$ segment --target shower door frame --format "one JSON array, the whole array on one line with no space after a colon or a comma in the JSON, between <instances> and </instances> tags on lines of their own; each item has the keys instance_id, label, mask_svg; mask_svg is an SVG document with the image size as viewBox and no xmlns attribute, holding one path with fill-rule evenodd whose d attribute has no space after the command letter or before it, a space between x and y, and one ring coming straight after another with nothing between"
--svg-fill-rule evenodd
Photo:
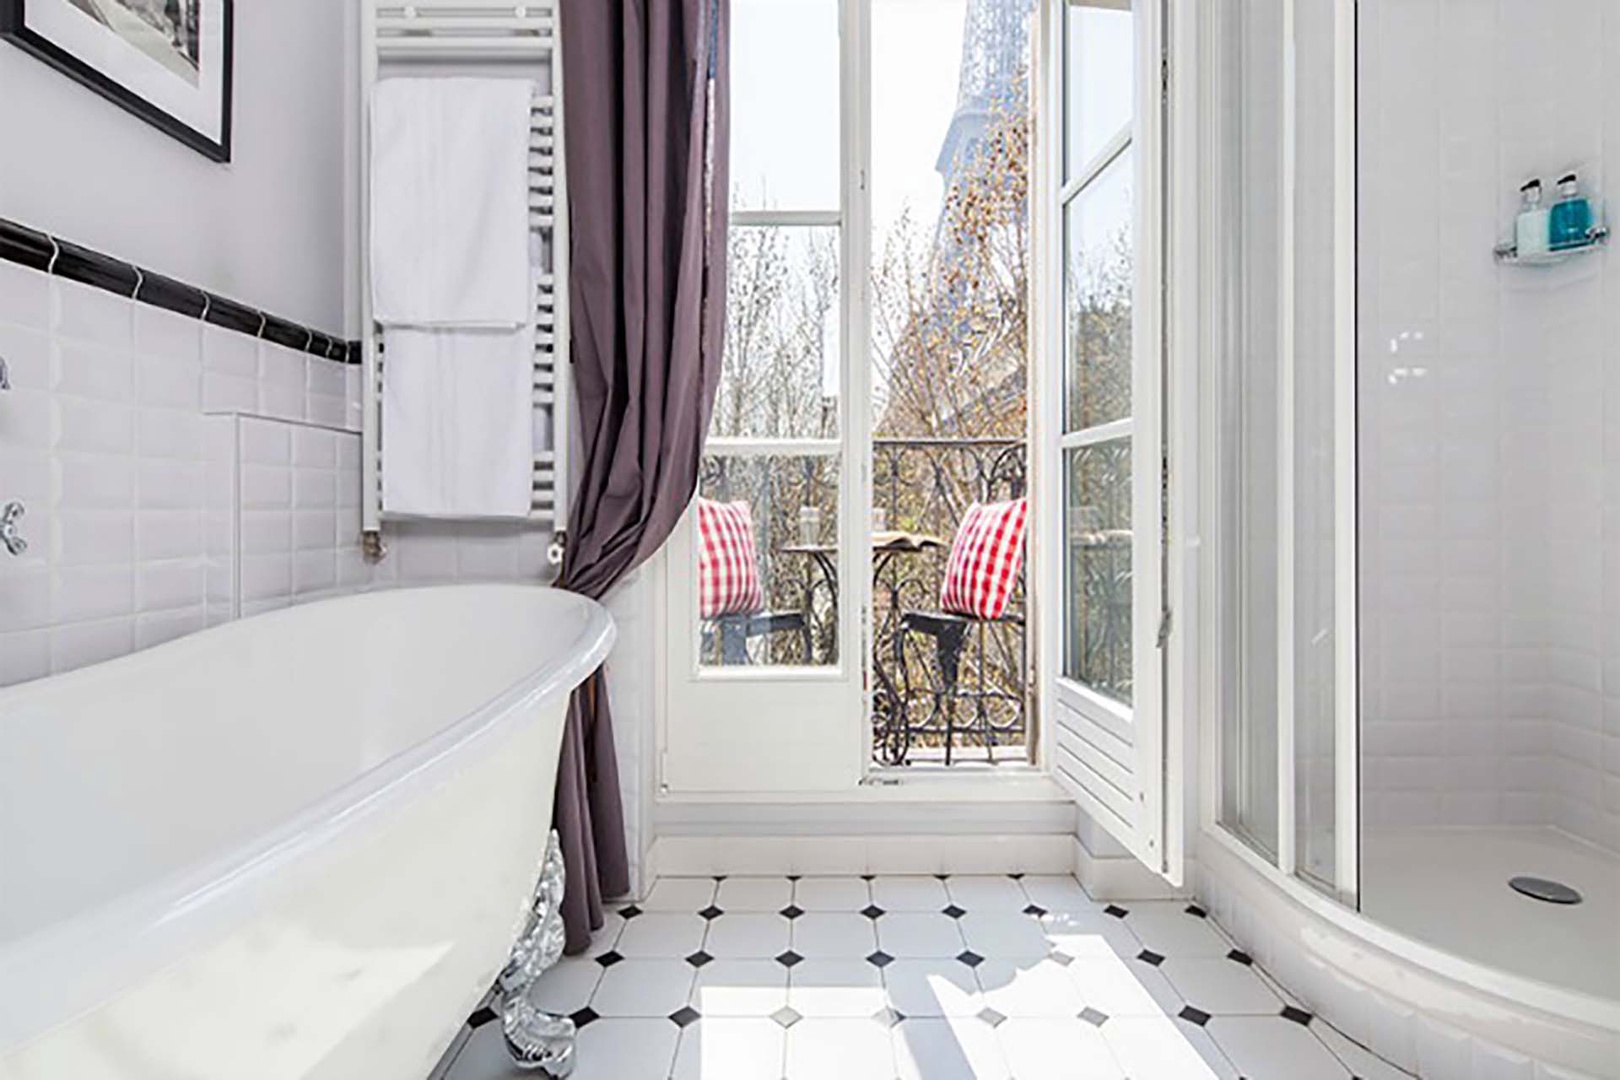
<instances>
[{"instance_id":1,"label":"shower door frame","mask_svg":"<svg viewBox=\"0 0 1620 1080\"><path fill-rule=\"evenodd\" d=\"M1210 376L1230 347L1234 316L1225 288L1229 209L1223 174L1232 148L1222 107L1225 72L1224 22L1237 0L1198 4L1200 144L1187 150L1197 157L1201 174L1198 230L1202 401L1192 422L1203 430L1186 437L1203 448L1200 465L1187 479L1200 490L1189 500L1201 510L1199 551L1193 555L1202 589L1197 663L1200 771L1200 835L1225 847L1269 879L1322 896L1325 892L1316 880L1300 874L1296 846L1297 807L1295 686L1293 676L1295 536L1294 260L1297 199L1297 96L1294 41L1296 0L1283 0L1282 188L1278 336L1280 358L1278 468L1277 847L1274 861L1221 821L1223 708L1230 672L1222 670L1223 574L1225 564L1223 439L1232 426ZM1334 414L1334 878L1330 897L1351 910L1360 910L1360 710L1357 488L1357 323L1356 200L1357 0L1332 0L1334 21L1333 374Z\"/></svg>"}]
</instances>

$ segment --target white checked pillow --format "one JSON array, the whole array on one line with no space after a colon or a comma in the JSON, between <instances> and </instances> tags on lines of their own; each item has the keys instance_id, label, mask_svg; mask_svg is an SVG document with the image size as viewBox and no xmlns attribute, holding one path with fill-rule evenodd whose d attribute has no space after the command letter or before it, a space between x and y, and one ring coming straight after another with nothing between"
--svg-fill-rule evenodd
<instances>
[{"instance_id":1,"label":"white checked pillow","mask_svg":"<svg viewBox=\"0 0 1620 1080\"><path fill-rule=\"evenodd\" d=\"M697 501L699 541L699 615L706 620L726 615L753 614L764 609L764 599L758 569L758 558L750 507L744 502L723 503L699 497Z\"/></svg>"},{"instance_id":2,"label":"white checked pillow","mask_svg":"<svg viewBox=\"0 0 1620 1080\"><path fill-rule=\"evenodd\" d=\"M998 619L1005 613L1022 566L1027 520L1027 499L989 504L974 503L967 511L953 541L941 591L941 606L946 612L988 620Z\"/></svg>"}]
</instances>

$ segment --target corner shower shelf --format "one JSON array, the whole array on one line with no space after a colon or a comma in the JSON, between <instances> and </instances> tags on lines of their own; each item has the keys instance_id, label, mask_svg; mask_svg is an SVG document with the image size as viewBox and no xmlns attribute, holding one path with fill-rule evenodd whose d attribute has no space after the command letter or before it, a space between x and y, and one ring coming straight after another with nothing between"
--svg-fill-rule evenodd
<instances>
[{"instance_id":1,"label":"corner shower shelf","mask_svg":"<svg viewBox=\"0 0 1620 1080\"><path fill-rule=\"evenodd\" d=\"M1589 231L1587 240L1581 244L1529 255L1520 256L1517 245L1511 242L1498 245L1494 250L1495 259L1504 265L1537 266L1553 265L1564 262L1574 257L1596 251L1606 246L1610 233L1608 226L1596 226Z\"/></svg>"}]
</instances>

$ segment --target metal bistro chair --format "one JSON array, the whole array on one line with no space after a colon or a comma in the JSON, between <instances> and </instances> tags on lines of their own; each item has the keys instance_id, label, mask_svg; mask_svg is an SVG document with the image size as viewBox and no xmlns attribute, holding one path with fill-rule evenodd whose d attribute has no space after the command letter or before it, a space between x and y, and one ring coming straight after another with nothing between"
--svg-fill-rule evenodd
<instances>
[{"instance_id":1,"label":"metal bistro chair","mask_svg":"<svg viewBox=\"0 0 1620 1080\"><path fill-rule=\"evenodd\" d=\"M781 632L806 633L806 614L795 611L766 612L751 510L746 502L723 503L701 497L697 499L699 542L699 606L702 623L702 655L713 656L717 637L721 664L727 667L750 664L749 642Z\"/></svg>"},{"instance_id":2,"label":"metal bistro chair","mask_svg":"<svg viewBox=\"0 0 1620 1080\"><path fill-rule=\"evenodd\" d=\"M902 672L910 669L904 662L905 641L912 633L933 639L940 682L934 693L934 717L943 714L945 764L953 762L961 665L970 630L994 624L1024 625L1023 615L1007 612L1011 600L1020 587L1027 526L1027 499L1021 498L1006 502L971 505L960 524L951 547L941 591L939 611L906 611L900 618ZM993 761L994 735L986 703L981 698L974 719Z\"/></svg>"}]
</instances>

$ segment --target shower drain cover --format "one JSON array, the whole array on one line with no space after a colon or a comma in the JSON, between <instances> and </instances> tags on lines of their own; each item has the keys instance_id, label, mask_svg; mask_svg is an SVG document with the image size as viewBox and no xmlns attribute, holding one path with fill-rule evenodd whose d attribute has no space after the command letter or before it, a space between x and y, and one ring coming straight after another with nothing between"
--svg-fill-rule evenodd
<instances>
[{"instance_id":1,"label":"shower drain cover","mask_svg":"<svg viewBox=\"0 0 1620 1080\"><path fill-rule=\"evenodd\" d=\"M1556 881L1530 876L1517 876L1510 879L1509 884L1515 891L1537 900L1562 905L1574 905L1582 902L1582 895L1572 887Z\"/></svg>"}]
</instances>

